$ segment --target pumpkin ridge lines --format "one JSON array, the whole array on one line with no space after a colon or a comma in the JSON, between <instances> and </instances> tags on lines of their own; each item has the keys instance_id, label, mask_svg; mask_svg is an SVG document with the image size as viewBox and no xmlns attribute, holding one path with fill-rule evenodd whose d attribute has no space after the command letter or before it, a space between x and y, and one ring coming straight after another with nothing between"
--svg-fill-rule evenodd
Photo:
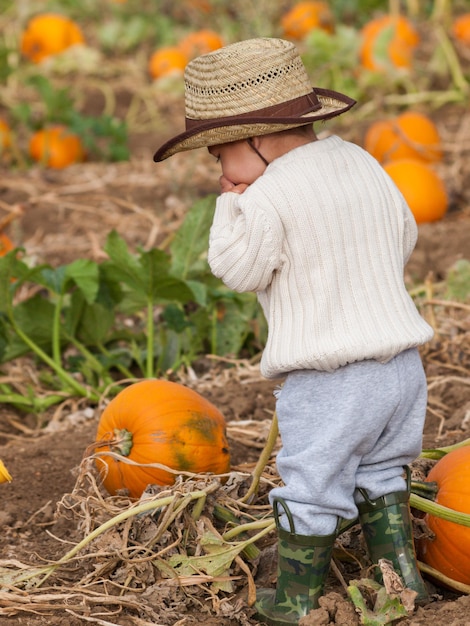
<instances>
[{"instance_id":1,"label":"pumpkin ridge lines","mask_svg":"<svg viewBox=\"0 0 470 626\"><path fill-rule=\"evenodd\" d=\"M136 466L109 458L105 462L108 466L108 476L104 476L103 485L112 494L121 489L127 489L131 498L138 498L149 484L172 485L179 472L189 472L193 474L226 474L230 468L229 444L226 437L225 420L221 412L211 403L193 390L178 383L154 379L145 379L123 389L108 405L102 413L98 427L97 439L118 426L132 433L132 446L128 458L140 465ZM152 462L176 471L145 467Z\"/></svg>"}]
</instances>

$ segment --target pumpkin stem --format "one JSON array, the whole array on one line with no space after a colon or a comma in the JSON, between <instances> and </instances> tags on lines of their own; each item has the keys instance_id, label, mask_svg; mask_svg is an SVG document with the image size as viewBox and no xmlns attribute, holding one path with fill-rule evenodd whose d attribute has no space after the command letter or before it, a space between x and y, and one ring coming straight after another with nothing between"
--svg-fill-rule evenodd
<instances>
[{"instance_id":1,"label":"pumpkin stem","mask_svg":"<svg viewBox=\"0 0 470 626\"><path fill-rule=\"evenodd\" d=\"M418 565L420 570L425 573L428 574L448 587L452 588L455 592L466 594L470 594L470 586L460 582L454 580L445 575L436 569L423 562L418 561Z\"/></svg>"},{"instance_id":2,"label":"pumpkin stem","mask_svg":"<svg viewBox=\"0 0 470 626\"><path fill-rule=\"evenodd\" d=\"M421 496L430 500L434 501L436 496L438 492L438 483L434 482L411 481L411 490L415 495Z\"/></svg>"},{"instance_id":3,"label":"pumpkin stem","mask_svg":"<svg viewBox=\"0 0 470 626\"><path fill-rule=\"evenodd\" d=\"M454 450L470 445L470 437L464 440L455 444L435 449L423 449L420 458L425 458L429 459L438 460L445 456L448 453Z\"/></svg>"},{"instance_id":4,"label":"pumpkin stem","mask_svg":"<svg viewBox=\"0 0 470 626\"><path fill-rule=\"evenodd\" d=\"M253 472L253 477L251 485L241 500L242 503L250 502L253 496L257 493L261 478L266 466L268 463L277 441L278 434L279 434L277 414L275 410L272 420L270 429L264 449L263 449Z\"/></svg>"},{"instance_id":5,"label":"pumpkin stem","mask_svg":"<svg viewBox=\"0 0 470 626\"><path fill-rule=\"evenodd\" d=\"M435 502L432 502L427 498L411 493L410 496L410 503L411 507L443 519L466 527L470 527L470 514L462 513L439 504Z\"/></svg>"},{"instance_id":6,"label":"pumpkin stem","mask_svg":"<svg viewBox=\"0 0 470 626\"><path fill-rule=\"evenodd\" d=\"M132 433L125 428L121 429L115 428L114 431L115 439L109 442L110 450L114 452L123 456L127 456L129 455L133 445Z\"/></svg>"}]
</instances>

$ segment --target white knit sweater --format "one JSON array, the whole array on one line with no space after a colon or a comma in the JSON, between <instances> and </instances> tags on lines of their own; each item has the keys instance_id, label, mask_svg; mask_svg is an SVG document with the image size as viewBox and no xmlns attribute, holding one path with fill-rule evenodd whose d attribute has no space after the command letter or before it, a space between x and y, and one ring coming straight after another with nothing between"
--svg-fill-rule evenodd
<instances>
[{"instance_id":1,"label":"white knit sweater","mask_svg":"<svg viewBox=\"0 0 470 626\"><path fill-rule=\"evenodd\" d=\"M368 359L385 362L401 351L424 343L432 337L433 330L420 316L404 285L403 269L416 243L417 226L404 198L379 163L359 146L332 136L294 149L271 163L263 174L242 194L224 193L218 198L213 224L211 228L208 259L212 272L230 288L238 292L255 291L268 322L268 337L261 361L261 373L268 378L276 378L292 370L307 369L330 371L351 362Z\"/></svg>"}]
</instances>

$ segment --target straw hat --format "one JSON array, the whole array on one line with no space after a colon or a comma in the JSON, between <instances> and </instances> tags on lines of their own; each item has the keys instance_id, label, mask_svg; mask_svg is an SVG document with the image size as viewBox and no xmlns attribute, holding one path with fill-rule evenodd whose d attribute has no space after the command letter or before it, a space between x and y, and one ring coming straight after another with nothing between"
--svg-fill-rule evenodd
<instances>
[{"instance_id":1,"label":"straw hat","mask_svg":"<svg viewBox=\"0 0 470 626\"><path fill-rule=\"evenodd\" d=\"M225 143L305 125L317 120L330 118L345 112L355 104L355 100L335 91L317 88L312 88L305 68L294 44L285 40L273 38L257 38L232 44L196 58L187 64L184 75L185 90L186 130L169 140L156 151L153 161L161 161L178 152Z\"/></svg>"}]
</instances>

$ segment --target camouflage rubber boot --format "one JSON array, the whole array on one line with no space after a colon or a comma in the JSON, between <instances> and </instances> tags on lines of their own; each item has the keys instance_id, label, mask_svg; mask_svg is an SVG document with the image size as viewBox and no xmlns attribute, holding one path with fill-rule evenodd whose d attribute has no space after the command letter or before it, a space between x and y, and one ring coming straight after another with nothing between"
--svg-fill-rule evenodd
<instances>
[{"instance_id":1,"label":"camouflage rubber boot","mask_svg":"<svg viewBox=\"0 0 470 626\"><path fill-rule=\"evenodd\" d=\"M277 584L276 589L258 589L256 602L257 618L264 623L277 626L297 624L301 617L308 614L310 610L318 608L318 599L322 595L326 579L328 575L333 547L337 533L326 536L308 536L296 534L292 518L284 500L278 499L273 504L274 515L278 531L278 551ZM290 531L281 528L279 523L278 510L279 503L284 509L290 524Z\"/></svg>"},{"instance_id":2,"label":"camouflage rubber boot","mask_svg":"<svg viewBox=\"0 0 470 626\"><path fill-rule=\"evenodd\" d=\"M405 586L417 592L416 604L423 604L429 601L429 595L418 568L414 546L408 491L391 493L371 501L362 489L362 494L366 500L358 505L360 521L371 561L376 565L381 558L391 561L396 572L400 575ZM378 566L376 576L377 582L382 582L382 577Z\"/></svg>"}]
</instances>

